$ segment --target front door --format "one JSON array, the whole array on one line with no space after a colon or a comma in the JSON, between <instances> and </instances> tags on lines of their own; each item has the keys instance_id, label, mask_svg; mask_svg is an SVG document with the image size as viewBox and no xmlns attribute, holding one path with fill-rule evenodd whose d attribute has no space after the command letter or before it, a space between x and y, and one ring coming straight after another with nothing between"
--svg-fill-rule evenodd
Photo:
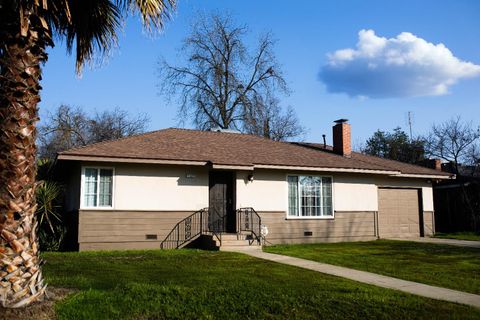
<instances>
[{"instance_id":1,"label":"front door","mask_svg":"<svg viewBox=\"0 0 480 320\"><path fill-rule=\"evenodd\" d=\"M211 171L209 178L209 208L210 212L209 217L209 226L218 232L227 232L232 233L236 232L234 193L234 176L233 172L223 171Z\"/></svg>"}]
</instances>

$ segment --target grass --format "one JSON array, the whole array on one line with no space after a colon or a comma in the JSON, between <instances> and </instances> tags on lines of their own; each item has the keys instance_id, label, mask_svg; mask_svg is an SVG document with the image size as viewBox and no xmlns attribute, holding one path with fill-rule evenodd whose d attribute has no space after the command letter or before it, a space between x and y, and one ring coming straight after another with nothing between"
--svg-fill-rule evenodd
<instances>
[{"instance_id":1,"label":"grass","mask_svg":"<svg viewBox=\"0 0 480 320\"><path fill-rule=\"evenodd\" d=\"M312 244L302 245L286 245L267 247L264 251L287 255L361 270L442 287L454 289L472 293L480 294L480 249L457 247L445 245L432 244L403 241L378 240L369 242Z\"/></svg>"},{"instance_id":2,"label":"grass","mask_svg":"<svg viewBox=\"0 0 480 320\"><path fill-rule=\"evenodd\" d=\"M480 319L480 310L466 306L423 298L387 289L380 288L293 267L257 259L242 254L189 250L168 251L97 252L75 253L44 253L47 263L44 267L44 273L49 284L56 287L75 288L81 290L55 306L58 319L320 319Z\"/></svg>"},{"instance_id":3,"label":"grass","mask_svg":"<svg viewBox=\"0 0 480 320\"><path fill-rule=\"evenodd\" d=\"M434 237L439 238L454 239L461 240L480 241L480 233L470 232L458 232L456 233L436 233Z\"/></svg>"}]
</instances>

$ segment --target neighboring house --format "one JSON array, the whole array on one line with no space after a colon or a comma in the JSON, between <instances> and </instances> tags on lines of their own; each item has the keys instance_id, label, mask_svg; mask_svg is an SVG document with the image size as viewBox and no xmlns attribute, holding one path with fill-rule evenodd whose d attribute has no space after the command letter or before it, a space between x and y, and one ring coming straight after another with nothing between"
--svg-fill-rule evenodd
<instances>
[{"instance_id":1,"label":"neighboring house","mask_svg":"<svg viewBox=\"0 0 480 320\"><path fill-rule=\"evenodd\" d=\"M451 173L456 172L456 179L448 181L443 180L433 185L434 200L436 211L435 219L436 229L440 232L448 233L457 232L475 232L480 233L480 163L475 166L458 165L458 172L453 162L443 164L442 170Z\"/></svg>"},{"instance_id":2,"label":"neighboring house","mask_svg":"<svg viewBox=\"0 0 480 320\"><path fill-rule=\"evenodd\" d=\"M431 181L450 178L449 173L351 152L350 125L344 120L339 120L333 128L333 148L320 144L277 142L260 137L238 133L171 129L161 130L113 141L99 143L62 152L58 156L58 162L66 181L67 189L66 210L79 214L79 231L78 240L80 250L158 248L167 235L193 238L199 219L208 220L201 232L224 233L238 233L258 215L268 230L266 244L367 240L388 237L407 237L430 236L435 232ZM202 213L184 220L194 212L207 207ZM236 211L247 206L255 210ZM223 218L221 226L218 225L218 216Z\"/></svg>"}]
</instances>

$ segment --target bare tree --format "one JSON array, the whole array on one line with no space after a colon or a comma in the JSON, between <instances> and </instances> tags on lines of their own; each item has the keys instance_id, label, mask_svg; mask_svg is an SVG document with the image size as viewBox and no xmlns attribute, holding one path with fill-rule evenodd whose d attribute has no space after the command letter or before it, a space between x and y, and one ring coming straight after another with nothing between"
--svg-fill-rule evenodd
<instances>
[{"instance_id":1,"label":"bare tree","mask_svg":"<svg viewBox=\"0 0 480 320\"><path fill-rule=\"evenodd\" d=\"M475 154L476 150L478 150L478 145L480 138L480 127L475 127L472 122L463 122L460 116L457 116L441 124L432 126L432 130L427 139L426 147L427 153L432 157L437 157L453 163L456 173L459 173L459 164L471 164L472 159L468 154Z\"/></svg>"},{"instance_id":2,"label":"bare tree","mask_svg":"<svg viewBox=\"0 0 480 320\"><path fill-rule=\"evenodd\" d=\"M88 142L88 117L84 111L78 107L74 108L67 105L61 105L58 109L53 112L48 114L47 118L43 125L39 125L38 144L39 145L38 149L40 158L46 158L50 159L54 158L57 152L69 149L78 146L86 145Z\"/></svg>"},{"instance_id":3,"label":"bare tree","mask_svg":"<svg viewBox=\"0 0 480 320\"><path fill-rule=\"evenodd\" d=\"M244 128L247 133L262 136L277 141L283 141L288 139L301 137L306 133L306 129L300 125L299 121L292 107L289 107L284 111L279 104L278 99L270 97L264 99L261 97L255 97L255 102L253 107L249 108L249 111L246 115L244 122Z\"/></svg>"},{"instance_id":4,"label":"bare tree","mask_svg":"<svg viewBox=\"0 0 480 320\"><path fill-rule=\"evenodd\" d=\"M472 144L469 148L467 152L466 159L467 163L472 167L471 174L471 175L475 175L479 173L480 169L480 143L475 143L477 144Z\"/></svg>"},{"instance_id":5,"label":"bare tree","mask_svg":"<svg viewBox=\"0 0 480 320\"><path fill-rule=\"evenodd\" d=\"M136 135L145 131L150 121L148 116L144 114L138 114L137 116L133 117L126 111L117 108L111 111L104 111L100 113L97 112L93 118L90 121L89 134L90 132L89 143L101 142L102 141L118 139L128 136Z\"/></svg>"},{"instance_id":6,"label":"bare tree","mask_svg":"<svg viewBox=\"0 0 480 320\"><path fill-rule=\"evenodd\" d=\"M98 112L91 116L84 112L81 108L65 105L61 105L58 109L48 115L44 124L39 127L39 154L40 158L53 159L57 153L71 148L108 140L112 140L141 133L148 127L149 119L145 114L140 114L134 117L124 110L116 109L109 111Z\"/></svg>"},{"instance_id":7,"label":"bare tree","mask_svg":"<svg viewBox=\"0 0 480 320\"><path fill-rule=\"evenodd\" d=\"M258 47L250 53L243 42L247 31L246 27L236 25L229 16L222 16L214 14L208 16L200 15L199 19L193 24L191 33L184 41L181 51L186 60L186 64L182 66L175 66L164 61L160 63L160 92L166 95L179 97L180 103L179 114L181 119L190 119L197 128L205 130L215 127L235 129L246 131L246 118L254 114L261 114L257 102L274 93L288 94L287 85L273 51L274 42L270 34L260 37ZM291 108L286 114L291 116L294 112ZM268 109L263 113L271 113Z\"/></svg>"}]
</instances>

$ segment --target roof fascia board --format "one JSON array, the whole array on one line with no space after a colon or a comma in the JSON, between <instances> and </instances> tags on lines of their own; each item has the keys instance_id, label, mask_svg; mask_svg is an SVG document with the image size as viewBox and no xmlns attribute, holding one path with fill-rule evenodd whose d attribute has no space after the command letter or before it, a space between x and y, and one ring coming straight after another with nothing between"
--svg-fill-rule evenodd
<instances>
[{"instance_id":1,"label":"roof fascia board","mask_svg":"<svg viewBox=\"0 0 480 320\"><path fill-rule=\"evenodd\" d=\"M230 165L212 164L212 169L231 170L239 170L248 171L252 171L254 170L254 166L242 166Z\"/></svg>"},{"instance_id":2,"label":"roof fascia board","mask_svg":"<svg viewBox=\"0 0 480 320\"><path fill-rule=\"evenodd\" d=\"M162 164L181 165L200 166L204 166L208 163L205 161L191 161L173 160L151 159L141 159L129 158L107 157L86 156L68 155L61 154L56 158L59 160L72 160L81 161L104 162L131 163L154 164Z\"/></svg>"},{"instance_id":3,"label":"roof fascia board","mask_svg":"<svg viewBox=\"0 0 480 320\"><path fill-rule=\"evenodd\" d=\"M393 175L396 177L415 178L419 178L436 179L454 179L455 177L455 175L447 175L421 174L399 174L397 175Z\"/></svg>"},{"instance_id":4,"label":"roof fascia board","mask_svg":"<svg viewBox=\"0 0 480 320\"><path fill-rule=\"evenodd\" d=\"M266 169L289 170L309 171L326 172L335 172L358 173L366 173L375 174L392 175L396 175L400 174L400 171L382 170L366 169L344 168L319 167L311 167L293 166L271 165L254 165L254 169Z\"/></svg>"},{"instance_id":5,"label":"roof fascia board","mask_svg":"<svg viewBox=\"0 0 480 320\"><path fill-rule=\"evenodd\" d=\"M388 175L396 177L413 178L442 179L455 179L454 175L449 176L429 174L403 174L399 171L385 170L361 169L349 168L314 167L291 166L277 165L270 165L260 164L252 166L224 165L218 164L212 164L212 169L237 170L251 171L255 169L295 170L302 171L331 172L360 173L378 174L383 175ZM140 159L130 158L108 157L87 156L73 155L59 154L56 160L72 160L81 161L104 162L131 163L156 164L184 165L197 166L204 166L209 163L206 161L170 160L154 159Z\"/></svg>"}]
</instances>

